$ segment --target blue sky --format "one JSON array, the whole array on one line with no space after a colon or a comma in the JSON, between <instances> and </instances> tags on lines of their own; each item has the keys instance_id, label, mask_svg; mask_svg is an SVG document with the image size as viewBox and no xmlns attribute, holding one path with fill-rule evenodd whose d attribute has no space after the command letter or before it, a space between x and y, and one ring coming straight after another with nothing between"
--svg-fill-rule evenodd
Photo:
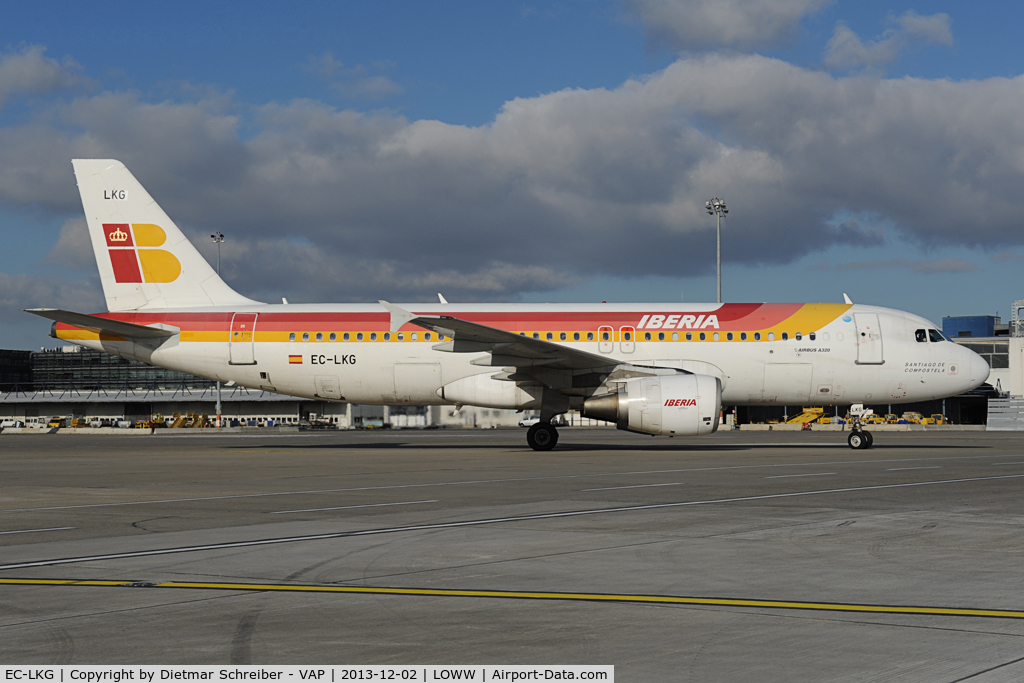
<instances>
[{"instance_id":1,"label":"blue sky","mask_svg":"<svg viewBox=\"0 0 1024 683\"><path fill-rule=\"evenodd\" d=\"M69 159L75 154L120 157L189 235L225 231L225 278L242 293L266 300L317 301L428 300L439 290L458 301L678 301L708 301L714 298L714 222L699 210L706 198L722 195L732 208L724 228L724 296L727 301L838 301L846 291L857 301L911 310L936 320L945 315L1006 312L1021 292L1024 197L1015 196L1024 172L1024 88L1019 36L1024 10L1018 3L895 3L810 0L583 0L551 3L482 2L222 3L24 3L6 9L0 28L0 293L0 348L36 348L48 343L47 326L19 309L45 305L102 311L103 300L83 230Z\"/></svg>"}]
</instances>

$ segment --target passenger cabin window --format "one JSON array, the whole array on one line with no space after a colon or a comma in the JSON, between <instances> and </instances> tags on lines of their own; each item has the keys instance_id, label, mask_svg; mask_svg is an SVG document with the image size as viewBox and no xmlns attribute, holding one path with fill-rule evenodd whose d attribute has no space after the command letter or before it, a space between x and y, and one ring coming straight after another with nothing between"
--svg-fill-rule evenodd
<instances>
[{"instance_id":1,"label":"passenger cabin window","mask_svg":"<svg viewBox=\"0 0 1024 683\"><path fill-rule=\"evenodd\" d=\"M605 341L609 341L610 339L610 333L608 332L603 332L602 335L602 340Z\"/></svg>"},{"instance_id":2,"label":"passenger cabin window","mask_svg":"<svg viewBox=\"0 0 1024 683\"><path fill-rule=\"evenodd\" d=\"M414 332L410 334L410 339L413 341L417 341L418 337L418 333Z\"/></svg>"},{"instance_id":3,"label":"passenger cabin window","mask_svg":"<svg viewBox=\"0 0 1024 683\"><path fill-rule=\"evenodd\" d=\"M322 341L323 339L323 334L321 333L316 333L316 341Z\"/></svg>"},{"instance_id":4,"label":"passenger cabin window","mask_svg":"<svg viewBox=\"0 0 1024 683\"><path fill-rule=\"evenodd\" d=\"M304 341L308 341L309 339L309 334L308 332L304 332L302 335L302 340Z\"/></svg>"},{"instance_id":5,"label":"passenger cabin window","mask_svg":"<svg viewBox=\"0 0 1024 683\"><path fill-rule=\"evenodd\" d=\"M755 332L754 335L754 340L756 341L760 341L761 339L761 333L759 332Z\"/></svg>"},{"instance_id":6,"label":"passenger cabin window","mask_svg":"<svg viewBox=\"0 0 1024 683\"><path fill-rule=\"evenodd\" d=\"M687 341L692 341L692 333L688 332L685 335L686 342Z\"/></svg>"},{"instance_id":7,"label":"passenger cabin window","mask_svg":"<svg viewBox=\"0 0 1024 683\"><path fill-rule=\"evenodd\" d=\"M390 333L384 333L383 337L384 341L390 341Z\"/></svg>"},{"instance_id":8,"label":"passenger cabin window","mask_svg":"<svg viewBox=\"0 0 1024 683\"><path fill-rule=\"evenodd\" d=\"M631 333L629 332L624 332L623 335L623 339L626 341L631 341L632 337Z\"/></svg>"},{"instance_id":9,"label":"passenger cabin window","mask_svg":"<svg viewBox=\"0 0 1024 683\"><path fill-rule=\"evenodd\" d=\"M337 337L336 333L331 332L329 336L329 340L333 342L334 341L336 341Z\"/></svg>"},{"instance_id":10,"label":"passenger cabin window","mask_svg":"<svg viewBox=\"0 0 1024 683\"><path fill-rule=\"evenodd\" d=\"M732 341L734 338L734 336L732 332L728 332L730 333L727 333L727 339L728 341Z\"/></svg>"},{"instance_id":11,"label":"passenger cabin window","mask_svg":"<svg viewBox=\"0 0 1024 683\"><path fill-rule=\"evenodd\" d=\"M364 337L364 335L362 332L358 332L356 336L357 341L363 341Z\"/></svg>"},{"instance_id":12,"label":"passenger cabin window","mask_svg":"<svg viewBox=\"0 0 1024 683\"><path fill-rule=\"evenodd\" d=\"M664 332L660 332L659 334L658 332L658 337L659 341L664 341L665 339L665 334Z\"/></svg>"},{"instance_id":13,"label":"passenger cabin window","mask_svg":"<svg viewBox=\"0 0 1024 683\"><path fill-rule=\"evenodd\" d=\"M746 332L742 332L740 335L740 339L743 341L746 341L747 339L747 334Z\"/></svg>"},{"instance_id":14,"label":"passenger cabin window","mask_svg":"<svg viewBox=\"0 0 1024 683\"><path fill-rule=\"evenodd\" d=\"M587 335L587 340L589 341L593 341L594 339L594 333L592 332L588 332Z\"/></svg>"},{"instance_id":15,"label":"passenger cabin window","mask_svg":"<svg viewBox=\"0 0 1024 683\"><path fill-rule=\"evenodd\" d=\"M937 330L933 329L928 330L930 342L938 342L945 341L945 339L941 333Z\"/></svg>"},{"instance_id":16,"label":"passenger cabin window","mask_svg":"<svg viewBox=\"0 0 1024 683\"><path fill-rule=\"evenodd\" d=\"M295 341L296 339L296 335L294 332L289 334L289 341Z\"/></svg>"},{"instance_id":17,"label":"passenger cabin window","mask_svg":"<svg viewBox=\"0 0 1024 683\"><path fill-rule=\"evenodd\" d=\"M424 340L426 341L430 341L431 339L431 333L427 332L428 333L424 333Z\"/></svg>"},{"instance_id":18,"label":"passenger cabin window","mask_svg":"<svg viewBox=\"0 0 1024 683\"><path fill-rule=\"evenodd\" d=\"M716 333L713 333L712 337L714 341L719 341L720 339L720 335L718 332L714 332Z\"/></svg>"},{"instance_id":19,"label":"passenger cabin window","mask_svg":"<svg viewBox=\"0 0 1024 683\"><path fill-rule=\"evenodd\" d=\"M679 333L677 332L673 332L672 335L672 340L675 341L679 341Z\"/></svg>"},{"instance_id":20,"label":"passenger cabin window","mask_svg":"<svg viewBox=\"0 0 1024 683\"><path fill-rule=\"evenodd\" d=\"M546 338L548 341L552 341L553 339L553 333L549 332L547 333L546 334Z\"/></svg>"},{"instance_id":21,"label":"passenger cabin window","mask_svg":"<svg viewBox=\"0 0 1024 683\"><path fill-rule=\"evenodd\" d=\"M781 339L784 340L788 340L788 334L787 332L783 332L781 335Z\"/></svg>"},{"instance_id":22,"label":"passenger cabin window","mask_svg":"<svg viewBox=\"0 0 1024 683\"><path fill-rule=\"evenodd\" d=\"M581 337L579 332L575 332L573 335L574 342L575 341L579 341Z\"/></svg>"},{"instance_id":23,"label":"passenger cabin window","mask_svg":"<svg viewBox=\"0 0 1024 683\"><path fill-rule=\"evenodd\" d=\"M565 332L561 332L559 336L561 342L562 341L566 341L567 339L567 335Z\"/></svg>"},{"instance_id":24,"label":"passenger cabin window","mask_svg":"<svg viewBox=\"0 0 1024 683\"><path fill-rule=\"evenodd\" d=\"M350 333L346 332L344 333L343 334L343 341L349 341L350 339Z\"/></svg>"},{"instance_id":25,"label":"passenger cabin window","mask_svg":"<svg viewBox=\"0 0 1024 683\"><path fill-rule=\"evenodd\" d=\"M539 333L535 332L532 334L532 338L537 339L541 338L540 337Z\"/></svg>"},{"instance_id":26,"label":"passenger cabin window","mask_svg":"<svg viewBox=\"0 0 1024 683\"><path fill-rule=\"evenodd\" d=\"M816 337L816 333L813 332L809 334L809 338L811 341L815 341Z\"/></svg>"},{"instance_id":27,"label":"passenger cabin window","mask_svg":"<svg viewBox=\"0 0 1024 683\"><path fill-rule=\"evenodd\" d=\"M699 334L699 338L701 341L705 341L706 339L706 333L702 332Z\"/></svg>"},{"instance_id":28,"label":"passenger cabin window","mask_svg":"<svg viewBox=\"0 0 1024 683\"><path fill-rule=\"evenodd\" d=\"M652 338L652 336L650 332L646 332L644 336L645 341L650 341Z\"/></svg>"},{"instance_id":29,"label":"passenger cabin window","mask_svg":"<svg viewBox=\"0 0 1024 683\"><path fill-rule=\"evenodd\" d=\"M403 341L404 339L404 333L397 333L397 340L399 341Z\"/></svg>"},{"instance_id":30,"label":"passenger cabin window","mask_svg":"<svg viewBox=\"0 0 1024 683\"><path fill-rule=\"evenodd\" d=\"M767 336L767 340L770 341L774 341L775 339L775 335L773 332L769 332Z\"/></svg>"},{"instance_id":31,"label":"passenger cabin window","mask_svg":"<svg viewBox=\"0 0 1024 683\"><path fill-rule=\"evenodd\" d=\"M916 329L915 332L915 338L917 342L922 343L928 341L927 333L925 329Z\"/></svg>"},{"instance_id":32,"label":"passenger cabin window","mask_svg":"<svg viewBox=\"0 0 1024 683\"><path fill-rule=\"evenodd\" d=\"M378 333L374 332L370 334L370 340L372 341L376 341L377 339L377 334Z\"/></svg>"},{"instance_id":33,"label":"passenger cabin window","mask_svg":"<svg viewBox=\"0 0 1024 683\"><path fill-rule=\"evenodd\" d=\"M795 335L795 339L799 341L800 340L802 340L802 334L799 332L798 331Z\"/></svg>"}]
</instances>

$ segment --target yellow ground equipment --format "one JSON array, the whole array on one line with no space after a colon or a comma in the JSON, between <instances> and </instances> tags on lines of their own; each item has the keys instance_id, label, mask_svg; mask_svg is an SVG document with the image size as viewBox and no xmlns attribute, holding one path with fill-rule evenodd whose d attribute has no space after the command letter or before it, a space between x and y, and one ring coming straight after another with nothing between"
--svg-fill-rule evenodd
<instances>
[{"instance_id":1,"label":"yellow ground equipment","mask_svg":"<svg viewBox=\"0 0 1024 683\"><path fill-rule=\"evenodd\" d=\"M791 419L787 420L785 424L808 424L818 421L823 415L824 409L819 407L805 407L802 413Z\"/></svg>"},{"instance_id":2,"label":"yellow ground equipment","mask_svg":"<svg viewBox=\"0 0 1024 683\"><path fill-rule=\"evenodd\" d=\"M948 424L944 415L940 414L933 414L929 417L921 419L921 424L926 425L941 425Z\"/></svg>"},{"instance_id":3,"label":"yellow ground equipment","mask_svg":"<svg viewBox=\"0 0 1024 683\"><path fill-rule=\"evenodd\" d=\"M897 424L899 419L897 415L893 414L886 414L884 420L886 424Z\"/></svg>"},{"instance_id":4,"label":"yellow ground equipment","mask_svg":"<svg viewBox=\"0 0 1024 683\"><path fill-rule=\"evenodd\" d=\"M901 416L901 421L911 424L921 424L923 417L921 413L915 412L906 412Z\"/></svg>"}]
</instances>

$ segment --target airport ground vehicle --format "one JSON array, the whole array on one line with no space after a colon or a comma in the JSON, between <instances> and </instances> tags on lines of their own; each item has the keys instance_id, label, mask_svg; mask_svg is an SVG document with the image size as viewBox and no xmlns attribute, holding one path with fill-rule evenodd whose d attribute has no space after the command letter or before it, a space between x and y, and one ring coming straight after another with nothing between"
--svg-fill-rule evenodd
<instances>
[{"instance_id":1,"label":"airport ground vehicle","mask_svg":"<svg viewBox=\"0 0 1024 683\"><path fill-rule=\"evenodd\" d=\"M896 403L945 397L978 387L988 377L989 367L979 355L945 340L932 323L915 315L891 309L846 303L612 304L389 304L266 305L238 294L223 281L123 164L116 160L73 160L91 240L109 312L91 315L56 309L34 309L29 312L51 319L53 337L128 358L221 381L310 398L372 404L449 404L539 411L540 421L527 430L527 443L537 451L553 448L559 436L552 419L574 408L585 417L612 422L621 429L652 435L700 436L717 430L722 405L847 405L882 399ZM870 435L849 441L852 447L870 447Z\"/></svg>"},{"instance_id":2,"label":"airport ground vehicle","mask_svg":"<svg viewBox=\"0 0 1024 683\"><path fill-rule=\"evenodd\" d=\"M524 427L531 427L536 424L540 422L540 417L531 417L520 419L517 426Z\"/></svg>"},{"instance_id":3,"label":"airport ground vehicle","mask_svg":"<svg viewBox=\"0 0 1024 683\"><path fill-rule=\"evenodd\" d=\"M821 420L824 413L824 408L818 407L808 407L803 409L802 413L786 421L785 424L810 424Z\"/></svg>"}]
</instances>

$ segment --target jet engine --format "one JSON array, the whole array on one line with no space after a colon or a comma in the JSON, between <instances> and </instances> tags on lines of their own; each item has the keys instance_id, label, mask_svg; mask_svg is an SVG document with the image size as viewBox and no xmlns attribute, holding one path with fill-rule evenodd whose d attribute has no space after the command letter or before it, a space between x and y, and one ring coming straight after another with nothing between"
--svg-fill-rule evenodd
<instances>
[{"instance_id":1,"label":"jet engine","mask_svg":"<svg viewBox=\"0 0 1024 683\"><path fill-rule=\"evenodd\" d=\"M675 436L695 436L713 433L717 430L721 406L722 385L719 379L707 375L682 374L676 375L633 379L620 384L617 391L590 397L584 401L582 416L616 423L619 429L649 434Z\"/></svg>"}]
</instances>

